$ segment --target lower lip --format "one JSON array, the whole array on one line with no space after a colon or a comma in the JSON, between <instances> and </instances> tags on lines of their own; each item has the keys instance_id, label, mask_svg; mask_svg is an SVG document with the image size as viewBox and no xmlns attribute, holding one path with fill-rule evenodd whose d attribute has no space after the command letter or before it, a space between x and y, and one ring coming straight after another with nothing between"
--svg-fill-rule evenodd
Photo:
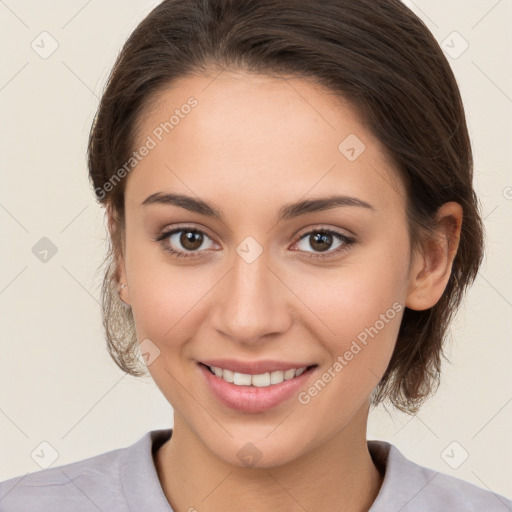
<instances>
[{"instance_id":1,"label":"lower lip","mask_svg":"<svg viewBox=\"0 0 512 512\"><path fill-rule=\"evenodd\" d=\"M299 376L292 379L283 381L282 383L264 387L237 385L230 383L219 377L211 373L205 365L198 363L199 368L213 394L224 404L233 409L243 412L253 413L266 411L280 404L295 394L304 384L317 367L311 367L306 370Z\"/></svg>"}]
</instances>

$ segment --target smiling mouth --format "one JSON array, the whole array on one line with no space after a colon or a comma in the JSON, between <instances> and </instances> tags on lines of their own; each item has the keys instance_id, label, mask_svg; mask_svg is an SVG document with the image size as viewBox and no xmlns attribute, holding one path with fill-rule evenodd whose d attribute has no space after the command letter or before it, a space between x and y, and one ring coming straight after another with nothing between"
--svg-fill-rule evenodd
<instances>
[{"instance_id":1,"label":"smiling mouth","mask_svg":"<svg viewBox=\"0 0 512 512\"><path fill-rule=\"evenodd\" d=\"M283 371L266 372L261 374L248 374L236 372L218 367L210 366L203 363L198 363L203 366L211 373L217 377L227 382L240 386L265 387L270 387L274 385L280 384L285 381L293 379L318 366L317 364Z\"/></svg>"}]
</instances>

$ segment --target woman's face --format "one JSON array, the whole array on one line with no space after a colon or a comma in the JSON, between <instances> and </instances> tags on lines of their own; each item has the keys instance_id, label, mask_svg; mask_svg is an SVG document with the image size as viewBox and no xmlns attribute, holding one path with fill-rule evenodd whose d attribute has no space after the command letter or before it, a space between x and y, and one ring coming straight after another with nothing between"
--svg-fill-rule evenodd
<instances>
[{"instance_id":1,"label":"woman's face","mask_svg":"<svg viewBox=\"0 0 512 512\"><path fill-rule=\"evenodd\" d=\"M174 409L175 421L213 454L227 462L241 466L250 460L263 467L291 461L338 435L351 439L365 437L369 396L386 369L394 347L407 295L411 291L409 242L403 189L379 141L363 127L354 109L310 82L224 72L218 76L187 77L163 93L141 121L136 147L139 162L128 177L126 187L126 252L121 268L122 298L132 306L138 339L153 378ZM242 387L211 374L200 362L217 361L219 367L236 370L235 363L263 363L238 373L256 374L315 365L299 376L277 384ZM166 194L187 196L188 200L161 199ZM253 380L248 375L233 378L246 385ZM268 384L264 375L254 381Z\"/></svg>"}]
</instances>

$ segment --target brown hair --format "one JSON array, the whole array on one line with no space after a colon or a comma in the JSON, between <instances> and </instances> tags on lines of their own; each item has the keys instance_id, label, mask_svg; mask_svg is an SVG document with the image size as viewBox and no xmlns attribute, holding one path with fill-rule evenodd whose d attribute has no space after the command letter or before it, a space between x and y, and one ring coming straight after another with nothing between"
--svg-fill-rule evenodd
<instances>
[{"instance_id":1,"label":"brown hair","mask_svg":"<svg viewBox=\"0 0 512 512\"><path fill-rule=\"evenodd\" d=\"M103 319L109 353L122 370L136 376L144 375L144 368L133 354L137 344L131 310L118 297L118 259L124 243L124 193L126 178L114 184L116 173L132 154L141 117L153 98L179 78L226 68L271 75L282 74L311 80L354 105L368 128L382 143L391 156L406 188L411 247L421 250L426 233L432 233L436 211L444 202L455 201L462 205L464 218L459 246L446 289L436 305L425 311L405 309L395 348L388 367L372 397L373 406L386 399L404 412L414 413L439 384L441 358L448 327L466 289L475 278L483 256L483 227L477 198L472 187L473 169L472 153L461 96L452 70L436 40L421 20L398 0L165 0L148 14L127 40L110 74L89 136L88 155L89 172L98 201L110 209L113 216L111 241L105 261L108 265L102 287Z\"/></svg>"}]
</instances>

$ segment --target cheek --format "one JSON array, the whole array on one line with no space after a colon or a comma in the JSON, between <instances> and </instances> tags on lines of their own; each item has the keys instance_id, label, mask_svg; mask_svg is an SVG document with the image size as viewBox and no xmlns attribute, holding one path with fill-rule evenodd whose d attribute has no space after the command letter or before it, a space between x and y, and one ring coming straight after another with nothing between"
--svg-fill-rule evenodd
<instances>
[{"instance_id":1,"label":"cheek","mask_svg":"<svg viewBox=\"0 0 512 512\"><path fill-rule=\"evenodd\" d=\"M214 286L218 278L214 274L199 267L185 269L168 265L153 267L142 265L138 270L134 271L130 282L136 292L130 295L133 313L138 333L145 336L157 340L177 340L189 327L193 323L197 323L199 315L205 302L204 299Z\"/></svg>"},{"instance_id":2,"label":"cheek","mask_svg":"<svg viewBox=\"0 0 512 512\"><path fill-rule=\"evenodd\" d=\"M315 292L309 292L308 301L316 316L307 315L311 318L309 324L310 328L315 334L315 338L322 341L332 358L345 355L349 362L356 353L359 363L370 360L377 361L390 357L398 332L403 309L400 293L395 284L389 277L373 280L370 271L358 273L352 268L351 274L344 279L340 277L336 288L331 284L328 291L319 289Z\"/></svg>"},{"instance_id":3,"label":"cheek","mask_svg":"<svg viewBox=\"0 0 512 512\"><path fill-rule=\"evenodd\" d=\"M392 240L381 239L352 257L339 267L326 270L318 269L302 274L294 289L315 315L307 313L309 330L313 332L315 338L320 340L329 353L333 362L339 355L349 363L352 369L368 368L374 372L366 372L367 377L376 382L386 368L392 353L398 333L403 312L407 286L406 273L408 262L408 252L407 237L397 237ZM354 374L355 382L359 378Z\"/></svg>"},{"instance_id":4,"label":"cheek","mask_svg":"<svg viewBox=\"0 0 512 512\"><path fill-rule=\"evenodd\" d=\"M315 403L315 414L319 417L331 418L333 408L339 407L336 426L341 426L351 414L358 410L381 379L390 361L395 345L403 313L402 303L397 299L398 293L394 293L394 284L389 275L380 280L375 281L371 272L358 272L352 267L350 278L339 279L335 292L331 286L328 293L317 293L312 299L315 304L312 308L323 322L309 315L311 319L307 325L313 337L323 348L326 355L322 361L323 371L309 388L302 391L298 398L301 404Z\"/></svg>"},{"instance_id":5,"label":"cheek","mask_svg":"<svg viewBox=\"0 0 512 512\"><path fill-rule=\"evenodd\" d=\"M174 263L158 242L152 242L135 230L127 233L126 272L130 287L130 299L138 341L148 338L158 345L164 357L180 350L184 342L192 337L194 330L203 321L208 297L213 291L219 279L218 270L212 270L206 263L202 265L182 265Z\"/></svg>"}]
</instances>

